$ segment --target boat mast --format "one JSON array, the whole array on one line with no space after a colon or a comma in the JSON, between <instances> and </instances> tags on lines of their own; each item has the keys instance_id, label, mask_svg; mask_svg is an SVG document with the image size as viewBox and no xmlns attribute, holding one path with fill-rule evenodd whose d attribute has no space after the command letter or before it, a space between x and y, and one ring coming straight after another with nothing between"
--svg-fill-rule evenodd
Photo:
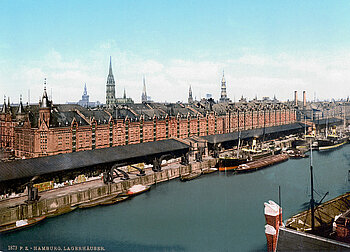
<instances>
[{"instance_id":1,"label":"boat mast","mask_svg":"<svg viewBox=\"0 0 350 252\"><path fill-rule=\"evenodd\" d=\"M239 133L238 145L237 150L237 158L239 158L239 152L240 144L241 130Z\"/></svg>"},{"instance_id":2,"label":"boat mast","mask_svg":"<svg viewBox=\"0 0 350 252\"><path fill-rule=\"evenodd\" d=\"M306 116L304 113L304 137L306 140Z\"/></svg>"},{"instance_id":3,"label":"boat mast","mask_svg":"<svg viewBox=\"0 0 350 252\"><path fill-rule=\"evenodd\" d=\"M315 200L314 202L314 197L313 192L314 194L313 179L313 174L312 157L312 144L310 144L310 168L311 184L311 198L310 202L311 210L311 224L312 232L314 232L314 224L315 226L314 219L314 206Z\"/></svg>"}]
</instances>

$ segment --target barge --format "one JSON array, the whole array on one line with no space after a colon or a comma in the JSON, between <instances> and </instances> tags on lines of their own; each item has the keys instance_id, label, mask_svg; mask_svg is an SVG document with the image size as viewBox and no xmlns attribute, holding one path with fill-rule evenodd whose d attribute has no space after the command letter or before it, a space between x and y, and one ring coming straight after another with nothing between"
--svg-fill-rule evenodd
<instances>
[{"instance_id":1,"label":"barge","mask_svg":"<svg viewBox=\"0 0 350 252\"><path fill-rule=\"evenodd\" d=\"M279 154L277 155L265 157L255 161L240 165L238 167L235 171L238 173L249 172L264 168L281 162L287 161L289 157L287 154Z\"/></svg>"}]
</instances>

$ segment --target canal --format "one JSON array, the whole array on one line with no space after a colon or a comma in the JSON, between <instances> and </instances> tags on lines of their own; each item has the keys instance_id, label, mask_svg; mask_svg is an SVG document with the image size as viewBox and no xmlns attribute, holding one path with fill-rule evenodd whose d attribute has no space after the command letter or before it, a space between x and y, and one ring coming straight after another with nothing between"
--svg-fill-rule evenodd
<instances>
[{"instance_id":1,"label":"canal","mask_svg":"<svg viewBox=\"0 0 350 252\"><path fill-rule=\"evenodd\" d=\"M195 180L183 183L177 180L154 185L150 191L118 205L76 210L68 214L46 220L42 223L29 229L0 236L0 249L5 251L12 245L17 246L17 252L20 246L27 246L30 252L37 246L55 246L50 249L75 249L70 246L91 246L102 247L107 251L266 251L266 244L264 232L265 221L263 211L263 202L271 199L278 202L278 186L281 186L283 214L283 220L307 208L310 195L310 178L309 159L301 159L288 161L253 173L234 175L230 173L218 173L202 176ZM348 177L348 171L350 167L350 145L346 145L339 149L327 152L313 152L314 179L316 200L320 200L328 190L327 201L350 190L350 184Z\"/></svg>"}]
</instances>

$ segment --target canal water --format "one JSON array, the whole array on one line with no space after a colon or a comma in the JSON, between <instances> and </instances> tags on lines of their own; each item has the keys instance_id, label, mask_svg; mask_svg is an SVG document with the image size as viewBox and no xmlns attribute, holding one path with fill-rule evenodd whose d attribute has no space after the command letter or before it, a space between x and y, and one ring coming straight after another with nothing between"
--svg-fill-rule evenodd
<instances>
[{"instance_id":1,"label":"canal water","mask_svg":"<svg viewBox=\"0 0 350 252\"><path fill-rule=\"evenodd\" d=\"M9 245L16 245L19 252L19 246L26 246L33 251L36 246L55 246L50 249L74 249L70 246L91 246L102 247L107 251L266 251L266 244L264 232L264 202L271 199L278 202L278 186L281 185L283 220L305 209L310 198L310 178L309 159L292 160L261 170L252 173L236 175L229 173L216 173L203 176L193 181L183 182L176 180L162 183L152 187L151 191L117 205L75 210L71 213L46 220L42 223L29 229L0 236L0 250L7 251ZM314 179L316 200L320 200L326 192L330 192L325 201L349 191L350 187L348 172L350 168L350 145L345 145L339 149L327 152L313 152Z\"/></svg>"}]
</instances>

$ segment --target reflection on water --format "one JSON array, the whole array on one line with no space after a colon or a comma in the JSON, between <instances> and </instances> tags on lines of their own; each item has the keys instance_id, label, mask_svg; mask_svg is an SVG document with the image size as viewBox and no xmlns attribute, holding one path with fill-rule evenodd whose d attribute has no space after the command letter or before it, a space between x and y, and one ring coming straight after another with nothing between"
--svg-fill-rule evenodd
<instances>
[{"instance_id":1,"label":"reflection on water","mask_svg":"<svg viewBox=\"0 0 350 252\"><path fill-rule=\"evenodd\" d=\"M184 183L178 180L162 183L152 187L151 191L117 205L100 207L89 209L80 209L68 214L47 220L43 223L30 229L10 234L0 236L0 248L4 249L11 244L31 246L45 245L64 246L102 246L108 251L266 251L264 229L263 202L271 199L278 202L278 186L281 185L283 214L284 220L308 207L310 196L310 180L309 159L289 160L289 161L251 173L235 175L231 172L216 173L203 176L195 180ZM316 202L320 200L328 190L329 194L324 201L329 200L349 190L348 172L350 165L350 144L336 150L321 153L313 152L314 181Z\"/></svg>"}]
</instances>

